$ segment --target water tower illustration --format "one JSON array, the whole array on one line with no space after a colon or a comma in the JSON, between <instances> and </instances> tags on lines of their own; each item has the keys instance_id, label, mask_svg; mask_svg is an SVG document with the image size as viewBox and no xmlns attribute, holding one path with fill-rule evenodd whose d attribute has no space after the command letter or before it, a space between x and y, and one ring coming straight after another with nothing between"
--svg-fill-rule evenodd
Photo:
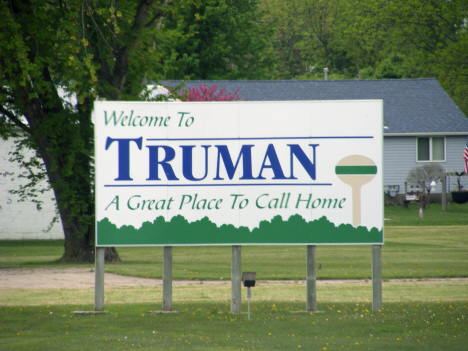
<instances>
[{"instance_id":1,"label":"water tower illustration","mask_svg":"<svg viewBox=\"0 0 468 351\"><path fill-rule=\"evenodd\" d=\"M373 161L365 156L357 155L351 155L353 156L348 156L339 161L335 168L335 172L339 179L350 186L352 190L352 224L356 227L361 225L361 189L363 185L368 183L374 179L377 172L377 167Z\"/></svg>"}]
</instances>

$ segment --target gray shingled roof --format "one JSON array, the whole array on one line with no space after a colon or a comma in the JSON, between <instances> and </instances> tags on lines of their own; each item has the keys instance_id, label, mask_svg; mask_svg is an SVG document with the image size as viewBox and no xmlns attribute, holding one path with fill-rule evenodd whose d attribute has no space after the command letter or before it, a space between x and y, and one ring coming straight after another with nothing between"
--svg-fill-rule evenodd
<instances>
[{"instance_id":1,"label":"gray shingled roof","mask_svg":"<svg viewBox=\"0 0 468 351\"><path fill-rule=\"evenodd\" d=\"M374 80L324 80L260 81L186 81L186 88L198 87L200 83L209 86L215 84L219 86L218 91L224 87L226 92L234 92L238 87L240 97L249 101L324 100L383 99L384 103L384 117L386 128L384 134L403 133L463 133L468 134L468 120L440 85L434 77L426 79L396 79ZM181 82L170 81L161 83L167 86L174 86Z\"/></svg>"}]
</instances>

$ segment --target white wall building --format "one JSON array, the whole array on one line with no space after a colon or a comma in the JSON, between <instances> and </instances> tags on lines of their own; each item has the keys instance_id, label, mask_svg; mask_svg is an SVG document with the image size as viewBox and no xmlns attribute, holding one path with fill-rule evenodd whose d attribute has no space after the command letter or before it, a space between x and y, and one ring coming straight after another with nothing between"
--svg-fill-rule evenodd
<instances>
[{"instance_id":1,"label":"white wall building","mask_svg":"<svg viewBox=\"0 0 468 351\"><path fill-rule=\"evenodd\" d=\"M49 239L64 239L61 223L55 223L51 230L47 232L51 222L55 215L55 202L53 192L49 191L43 194L38 194L38 198L43 201L42 210L38 211L35 203L27 201L23 202L18 202L20 196L10 194L9 190L18 188L21 183L21 179L17 177L23 171L16 162L10 161L11 157L10 153L16 149L13 139L5 140L0 139L0 240L26 240Z\"/></svg>"}]
</instances>

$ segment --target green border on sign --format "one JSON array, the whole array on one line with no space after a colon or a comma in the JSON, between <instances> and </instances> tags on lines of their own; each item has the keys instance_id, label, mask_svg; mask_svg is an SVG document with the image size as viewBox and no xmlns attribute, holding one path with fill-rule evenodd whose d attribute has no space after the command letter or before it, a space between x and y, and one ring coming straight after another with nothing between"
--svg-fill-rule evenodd
<instances>
[{"instance_id":1,"label":"green border on sign","mask_svg":"<svg viewBox=\"0 0 468 351\"><path fill-rule=\"evenodd\" d=\"M170 221L166 221L162 216L158 217L152 222L144 222L140 228L125 225L119 228L106 217L97 223L98 237L98 246L116 246L149 245L159 246L168 245L215 245L262 244L372 244L383 244L383 231L376 228L368 229L363 226L354 227L350 224L341 224L337 226L324 217L308 222L297 214L284 221L281 216L276 216L270 221L261 221L258 227L251 230L245 226L237 228L231 224L218 226L210 221L208 217L190 223L181 215L173 217Z\"/></svg>"}]
</instances>

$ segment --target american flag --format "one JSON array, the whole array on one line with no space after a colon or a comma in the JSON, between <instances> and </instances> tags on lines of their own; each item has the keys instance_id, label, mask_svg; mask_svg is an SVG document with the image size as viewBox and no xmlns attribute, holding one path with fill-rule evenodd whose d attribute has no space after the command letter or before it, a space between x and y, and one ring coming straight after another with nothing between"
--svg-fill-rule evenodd
<instances>
[{"instance_id":1,"label":"american flag","mask_svg":"<svg viewBox=\"0 0 468 351\"><path fill-rule=\"evenodd\" d=\"M423 217L423 213L421 205L420 204L419 211L419 215L422 219Z\"/></svg>"},{"instance_id":2,"label":"american flag","mask_svg":"<svg viewBox=\"0 0 468 351\"><path fill-rule=\"evenodd\" d=\"M464 172L467 173L468 173L468 139L465 147L465 148L463 157L465 162Z\"/></svg>"}]
</instances>

